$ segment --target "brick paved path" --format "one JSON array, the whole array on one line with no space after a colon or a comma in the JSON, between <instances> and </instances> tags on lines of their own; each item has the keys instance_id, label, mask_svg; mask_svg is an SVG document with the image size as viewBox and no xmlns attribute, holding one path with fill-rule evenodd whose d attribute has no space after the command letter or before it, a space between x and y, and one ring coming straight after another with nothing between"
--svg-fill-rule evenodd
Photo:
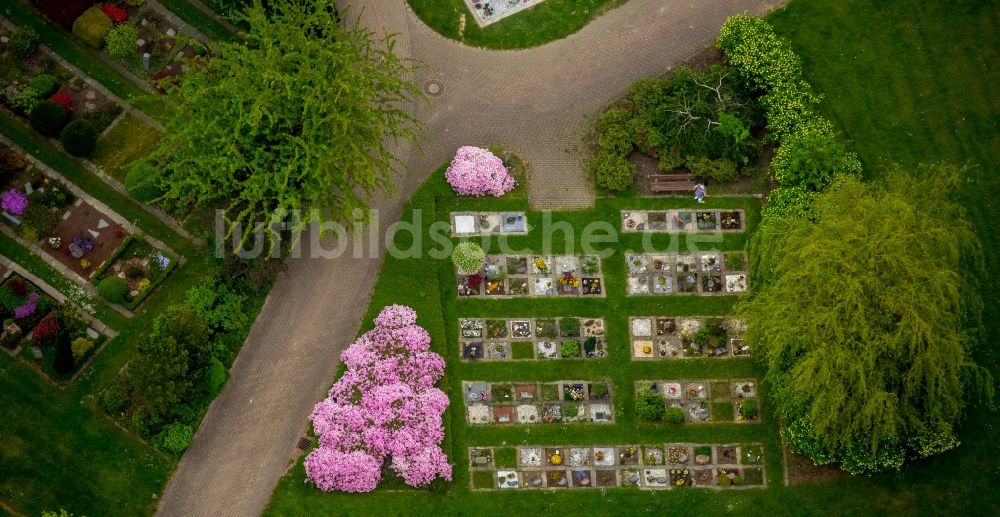
<instances>
[{"instance_id":1,"label":"brick paved path","mask_svg":"<svg viewBox=\"0 0 1000 517\"><path fill-rule=\"evenodd\" d=\"M407 147L398 150L411 170L400 179L398 193L374 201L384 226L398 217L403 201L461 145L502 145L522 155L530 166L530 199L537 208L577 208L591 206L595 196L582 171L580 148L588 119L622 94L635 79L661 74L712 42L725 18L743 11L762 12L779 4L780 0L633 0L599 18L574 35L536 49L517 51L490 51L463 46L439 36L417 19L403 0L349 0L365 25L378 32L398 34L397 51L425 63L415 80L436 79L445 85L444 93L412 110L427 126L430 139L422 153ZM161 500L160 516L249 516L261 513L275 485L295 457L294 443L307 431L307 415L331 383L341 349L355 336L382 260L345 258L292 260L288 274L280 277L232 369L232 377L211 407Z\"/></svg>"}]
</instances>

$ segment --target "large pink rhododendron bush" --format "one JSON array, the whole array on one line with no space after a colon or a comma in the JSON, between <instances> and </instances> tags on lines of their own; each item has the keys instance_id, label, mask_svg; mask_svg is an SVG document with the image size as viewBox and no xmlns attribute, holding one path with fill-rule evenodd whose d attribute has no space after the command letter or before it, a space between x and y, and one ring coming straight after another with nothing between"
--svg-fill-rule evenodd
<instances>
[{"instance_id":1,"label":"large pink rhododendron bush","mask_svg":"<svg viewBox=\"0 0 1000 517\"><path fill-rule=\"evenodd\" d=\"M341 358L348 369L330 390L329 397L316 405L311 416L315 432L319 437L319 447L311 452L304 462L308 480L324 491L368 492L375 489L381 478L382 467L385 462L411 486L422 486L439 477L451 480L452 468L440 446L444 433L442 417L449 402L446 394L433 386L444 374L444 361L440 355L429 351L430 337L426 330L416 324L416 312L409 307L393 305L384 308L375 320L375 328L367 332L344 351Z\"/></svg>"},{"instance_id":2,"label":"large pink rhododendron bush","mask_svg":"<svg viewBox=\"0 0 1000 517\"><path fill-rule=\"evenodd\" d=\"M486 149L469 146L458 148L456 155L445 173L447 181L458 194L463 195L483 196L488 194L499 197L513 189L516 182L514 178L503 164L502 160Z\"/></svg>"}]
</instances>

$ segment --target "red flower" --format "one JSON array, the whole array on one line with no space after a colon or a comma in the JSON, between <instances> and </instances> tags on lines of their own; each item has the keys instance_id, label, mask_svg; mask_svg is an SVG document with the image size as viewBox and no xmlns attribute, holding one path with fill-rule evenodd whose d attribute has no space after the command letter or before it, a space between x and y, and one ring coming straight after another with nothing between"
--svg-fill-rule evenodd
<instances>
[{"instance_id":1,"label":"red flower","mask_svg":"<svg viewBox=\"0 0 1000 517\"><path fill-rule=\"evenodd\" d=\"M54 313L50 313L34 328L33 335L36 342L37 343L41 344L53 338L59 333L60 329L58 321Z\"/></svg>"},{"instance_id":2,"label":"red flower","mask_svg":"<svg viewBox=\"0 0 1000 517\"><path fill-rule=\"evenodd\" d=\"M106 3L101 5L101 10L116 24L120 24L124 22L128 19L128 12L124 9L112 4Z\"/></svg>"},{"instance_id":3,"label":"red flower","mask_svg":"<svg viewBox=\"0 0 1000 517\"><path fill-rule=\"evenodd\" d=\"M73 105L73 101L72 97L68 94L62 91L58 91L50 97L50 100L62 106L68 114L72 112Z\"/></svg>"}]
</instances>

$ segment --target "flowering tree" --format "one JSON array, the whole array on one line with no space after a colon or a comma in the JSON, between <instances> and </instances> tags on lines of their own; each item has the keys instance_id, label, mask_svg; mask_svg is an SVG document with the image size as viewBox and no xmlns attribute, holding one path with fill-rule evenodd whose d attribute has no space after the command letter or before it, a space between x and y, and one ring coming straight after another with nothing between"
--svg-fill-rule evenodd
<instances>
[{"instance_id":1,"label":"flowering tree","mask_svg":"<svg viewBox=\"0 0 1000 517\"><path fill-rule=\"evenodd\" d=\"M304 461L308 479L323 491L367 492L375 489L381 477L381 467L388 457L391 468L412 486L426 485L437 477L451 478L452 469L439 445L444 436L442 416L449 402L446 394L432 386L444 375L444 360L437 354L429 351L430 335L416 323L416 313L409 307L393 305L383 309L375 319L375 328L366 333L343 352L341 358L348 370L330 390L329 397L316 405L311 417L320 445Z\"/></svg>"},{"instance_id":2,"label":"flowering tree","mask_svg":"<svg viewBox=\"0 0 1000 517\"><path fill-rule=\"evenodd\" d=\"M445 174L447 181L458 194L465 195L482 196L488 194L498 198L513 189L516 182L513 176L509 173L501 160L487 149L466 146L458 149L454 159L449 166Z\"/></svg>"},{"instance_id":3,"label":"flowering tree","mask_svg":"<svg viewBox=\"0 0 1000 517\"><path fill-rule=\"evenodd\" d=\"M28 205L28 198L15 189L11 189L4 193L0 202L4 211L12 215L21 216Z\"/></svg>"}]
</instances>

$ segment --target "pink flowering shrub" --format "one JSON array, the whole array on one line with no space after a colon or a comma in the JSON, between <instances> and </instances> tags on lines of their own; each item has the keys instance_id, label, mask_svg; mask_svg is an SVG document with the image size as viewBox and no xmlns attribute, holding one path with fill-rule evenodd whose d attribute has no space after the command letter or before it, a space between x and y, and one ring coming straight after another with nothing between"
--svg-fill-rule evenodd
<instances>
[{"instance_id":1,"label":"pink flowering shrub","mask_svg":"<svg viewBox=\"0 0 1000 517\"><path fill-rule=\"evenodd\" d=\"M362 336L343 352L341 358L348 369L330 390L329 397L316 405L310 417L319 440L319 447L311 452L304 463L308 479L323 491L367 492L375 489L381 478L381 466L386 463L411 486L426 485L439 476L451 480L452 468L439 444L444 438L443 414L449 403L447 396L433 385L444 375L444 360L437 354L429 351L430 335L416 324L416 313L409 307L394 305L383 309L374 321L376 326Z\"/></svg>"},{"instance_id":2,"label":"pink flowering shrub","mask_svg":"<svg viewBox=\"0 0 1000 517\"><path fill-rule=\"evenodd\" d=\"M5 192L2 196L2 200L0 200L0 204L3 210L11 215L18 216L22 215L28 204L28 198L15 189L12 189Z\"/></svg>"},{"instance_id":3,"label":"pink flowering shrub","mask_svg":"<svg viewBox=\"0 0 1000 517\"><path fill-rule=\"evenodd\" d=\"M447 181L458 194L463 195L481 196L489 194L495 197L499 197L513 189L516 182L513 176L508 172L501 159L486 149L469 146L465 146L458 149L454 159L449 166L445 174Z\"/></svg>"}]
</instances>

